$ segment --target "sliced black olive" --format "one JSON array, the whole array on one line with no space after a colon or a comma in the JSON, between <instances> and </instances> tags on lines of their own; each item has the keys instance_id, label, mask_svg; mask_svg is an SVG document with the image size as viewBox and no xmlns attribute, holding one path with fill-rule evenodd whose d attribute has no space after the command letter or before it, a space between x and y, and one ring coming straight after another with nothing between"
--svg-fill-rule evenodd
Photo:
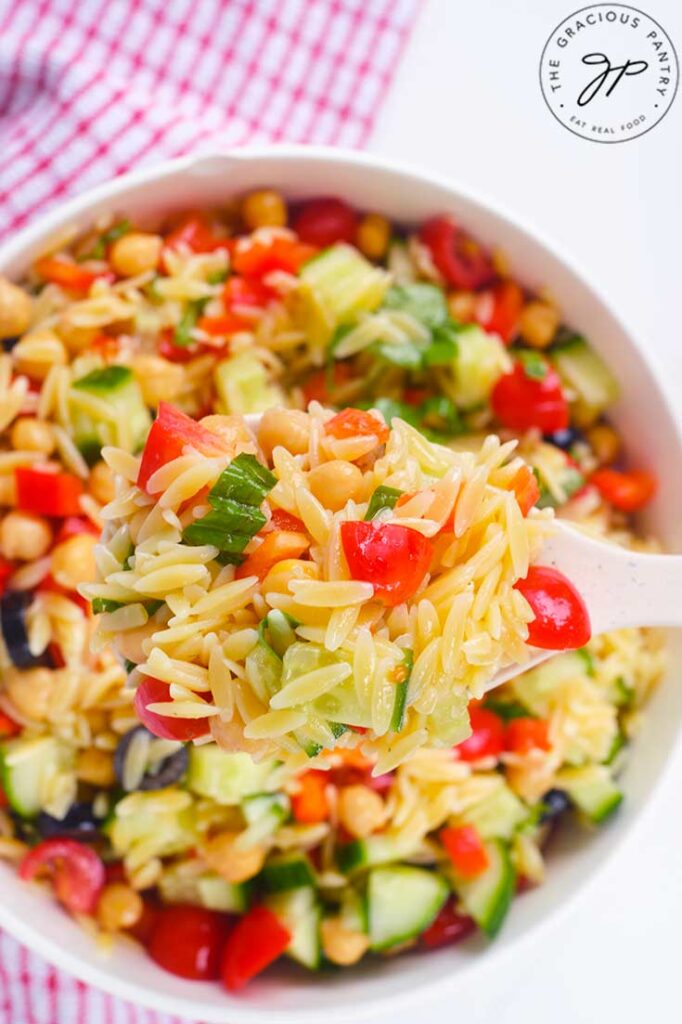
<instances>
[{"instance_id":1,"label":"sliced black olive","mask_svg":"<svg viewBox=\"0 0 682 1024\"><path fill-rule=\"evenodd\" d=\"M147 767L143 776L136 789L146 791L160 789L173 784L180 780L187 770L189 757L186 747L179 744L177 749L162 761L152 770ZM126 772L126 765L129 749L134 736L145 732L153 743L158 739L141 724L124 735L119 742L114 755L114 769L118 780L123 786Z\"/></svg>"},{"instance_id":2,"label":"sliced black olive","mask_svg":"<svg viewBox=\"0 0 682 1024\"><path fill-rule=\"evenodd\" d=\"M570 802L566 793L562 790L554 788L545 793L542 799L542 803L544 810L539 820L540 824L545 824L553 822L561 816L570 806Z\"/></svg>"},{"instance_id":3,"label":"sliced black olive","mask_svg":"<svg viewBox=\"0 0 682 1024\"><path fill-rule=\"evenodd\" d=\"M2 347L5 352L10 352L16 345L20 341L20 336L12 336L10 337L6 337L2 339Z\"/></svg>"},{"instance_id":4,"label":"sliced black olive","mask_svg":"<svg viewBox=\"0 0 682 1024\"><path fill-rule=\"evenodd\" d=\"M58 819L44 812L40 812L35 820L36 828L42 838L50 838L55 837L81 839L96 838L98 834L98 823L94 816L91 803L79 802L73 804L63 819Z\"/></svg>"},{"instance_id":5,"label":"sliced black olive","mask_svg":"<svg viewBox=\"0 0 682 1024\"><path fill-rule=\"evenodd\" d=\"M37 656L33 655L30 650L26 625L26 614L33 600L32 593L24 591L8 591L0 600L0 624L3 638L9 657L16 667L24 669L39 667L54 668L54 662L48 650Z\"/></svg>"},{"instance_id":6,"label":"sliced black olive","mask_svg":"<svg viewBox=\"0 0 682 1024\"><path fill-rule=\"evenodd\" d=\"M544 440L567 452L577 443L584 441L584 435L579 430L569 427L544 436Z\"/></svg>"}]
</instances>

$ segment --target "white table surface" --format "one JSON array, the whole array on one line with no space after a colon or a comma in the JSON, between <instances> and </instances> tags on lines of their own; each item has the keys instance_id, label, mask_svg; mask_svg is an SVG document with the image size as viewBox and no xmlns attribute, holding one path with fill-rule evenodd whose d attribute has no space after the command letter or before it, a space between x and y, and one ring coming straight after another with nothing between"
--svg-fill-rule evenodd
<instances>
[{"instance_id":1,"label":"white table surface","mask_svg":"<svg viewBox=\"0 0 682 1024\"><path fill-rule=\"evenodd\" d=\"M634 330L665 364L667 386L682 409L682 333L679 313L682 284L682 93L662 122L647 135L621 145L599 145L576 137L556 123L543 103L538 84L538 61L546 38L558 22L582 5L576 0L425 0L425 10L407 49L369 148L447 174L497 201L559 243L581 266ZM478 1024L641 1024L642 1019L668 1024L680 1021L680 917L682 910L682 807L679 794L682 775L682 742L652 803L602 876L587 887L563 920L525 949L524 960L509 961L484 983L463 981L454 998L420 1004L420 1020ZM682 57L682 3L678 0L633 0L665 27ZM415 1009L391 1017L391 1024L414 1024Z\"/></svg>"}]
</instances>

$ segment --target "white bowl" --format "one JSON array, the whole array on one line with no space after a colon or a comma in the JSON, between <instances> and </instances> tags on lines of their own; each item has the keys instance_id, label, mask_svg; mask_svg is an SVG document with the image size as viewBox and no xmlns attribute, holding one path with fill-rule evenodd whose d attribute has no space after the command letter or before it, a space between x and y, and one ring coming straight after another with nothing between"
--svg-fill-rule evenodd
<instances>
[{"instance_id":1,"label":"white bowl","mask_svg":"<svg viewBox=\"0 0 682 1024\"><path fill-rule=\"evenodd\" d=\"M488 203L424 172L397 167L375 158L328 149L289 147L246 150L179 160L122 177L69 202L21 233L0 249L0 271L17 278L52 239L71 226L84 226L109 209L142 218L168 209L217 204L234 194L259 186L275 187L291 197L337 194L362 208L380 210L400 222L418 222L436 213L451 212L478 238L505 251L516 274L530 287L546 286L558 301L569 323L586 334L618 375L623 395L612 415L634 461L650 466L662 482L646 522L671 549L682 547L682 484L680 439L661 384L651 368L650 359L578 272L549 244ZM491 946L478 941L425 954L412 953L380 962L375 960L355 970L313 975L293 968L270 973L235 1000L217 984L187 982L162 971L137 947L122 941L105 960L85 934L42 892L18 882L10 867L0 866L0 925L56 965L101 988L159 1010L209 1022L261 1021L268 1024L312 1020L356 1020L456 987L463 972L490 972L507 955L519 955L531 932L536 935L598 869L628 833L650 797L674 745L682 710L682 687L664 684L649 704L645 724L623 779L627 800L614 821L591 836L573 829L551 851L547 883L517 900L501 934ZM673 635L674 660L682 666L682 645Z\"/></svg>"}]
</instances>

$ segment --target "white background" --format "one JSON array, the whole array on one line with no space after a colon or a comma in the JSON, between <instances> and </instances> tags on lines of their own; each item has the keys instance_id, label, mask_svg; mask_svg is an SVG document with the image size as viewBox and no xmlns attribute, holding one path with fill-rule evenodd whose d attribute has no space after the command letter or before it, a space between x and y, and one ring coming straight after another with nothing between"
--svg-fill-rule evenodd
<instances>
[{"instance_id":1,"label":"white background","mask_svg":"<svg viewBox=\"0 0 682 1024\"><path fill-rule=\"evenodd\" d=\"M448 175L492 199L561 245L665 366L665 380L678 407L682 407L682 90L665 119L647 135L618 145L600 145L574 136L555 121L542 100L538 82L539 57L546 39L557 23L582 4L577 0L427 0L375 130L369 149ZM505 962L495 976L463 984L447 1001L424 1003L403 1016L391 1014L391 1024L414 1024L415 1015L432 1024L640 1024L644 1020L665 1024L682 1021L680 990L680 919L682 915L682 744L649 810L600 878L588 885L562 921L524 949L524 957ZM634 0L664 26L682 56L682 0Z\"/></svg>"}]
</instances>

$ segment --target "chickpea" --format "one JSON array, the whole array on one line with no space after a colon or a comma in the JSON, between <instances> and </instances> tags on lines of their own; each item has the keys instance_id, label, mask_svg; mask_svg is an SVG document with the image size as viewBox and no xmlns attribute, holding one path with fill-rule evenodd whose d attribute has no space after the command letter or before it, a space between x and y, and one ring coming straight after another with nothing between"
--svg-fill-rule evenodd
<instances>
[{"instance_id":1,"label":"chickpea","mask_svg":"<svg viewBox=\"0 0 682 1024\"><path fill-rule=\"evenodd\" d=\"M52 541L52 530L46 518L36 514L20 511L11 511L4 518L0 524L0 551L5 558L12 560L31 561L42 557L48 550Z\"/></svg>"},{"instance_id":2,"label":"chickpea","mask_svg":"<svg viewBox=\"0 0 682 1024\"><path fill-rule=\"evenodd\" d=\"M89 477L89 489L94 498L102 504L106 504L115 498L115 487L114 476L108 465L103 461L98 461L91 469Z\"/></svg>"},{"instance_id":3,"label":"chickpea","mask_svg":"<svg viewBox=\"0 0 682 1024\"><path fill-rule=\"evenodd\" d=\"M341 460L332 460L315 467L308 475L308 481L311 491L324 507L333 511L338 511L344 507L348 500L357 499L361 492L363 484L363 475L359 468L352 463Z\"/></svg>"},{"instance_id":4,"label":"chickpea","mask_svg":"<svg viewBox=\"0 0 682 1024\"><path fill-rule=\"evenodd\" d=\"M115 240L109 250L109 262L116 274L122 277L133 277L156 269L159 262L163 245L163 239L158 235L140 232L130 232Z\"/></svg>"},{"instance_id":5,"label":"chickpea","mask_svg":"<svg viewBox=\"0 0 682 1024\"><path fill-rule=\"evenodd\" d=\"M315 562L292 559L285 559L276 563L263 579L262 586L262 593L266 594L272 592L290 595L288 586L291 579L319 579L319 568Z\"/></svg>"},{"instance_id":6,"label":"chickpea","mask_svg":"<svg viewBox=\"0 0 682 1024\"><path fill-rule=\"evenodd\" d=\"M52 553L51 564L51 574L57 583L69 590L75 590L79 584L95 581L96 575L96 567L94 553L94 548L98 541L97 537L90 533L83 532L70 537L55 547Z\"/></svg>"},{"instance_id":7,"label":"chickpea","mask_svg":"<svg viewBox=\"0 0 682 1024\"><path fill-rule=\"evenodd\" d=\"M369 947L369 937L365 934L348 928L337 918L327 918L322 921L321 928L321 937L323 949L326 956L331 962L341 966L349 966L359 961Z\"/></svg>"},{"instance_id":8,"label":"chickpea","mask_svg":"<svg viewBox=\"0 0 682 1024\"><path fill-rule=\"evenodd\" d=\"M113 760L113 753L95 747L91 747L79 752L76 762L76 775L79 780L97 787L107 788L115 783L116 779Z\"/></svg>"},{"instance_id":9,"label":"chickpea","mask_svg":"<svg viewBox=\"0 0 682 1024\"><path fill-rule=\"evenodd\" d=\"M282 445L293 454L304 454L308 449L310 433L310 421L307 414L299 410L290 410L279 408L274 408L266 410L261 419L258 430L258 441L266 458L270 458L275 447Z\"/></svg>"},{"instance_id":10,"label":"chickpea","mask_svg":"<svg viewBox=\"0 0 682 1024\"><path fill-rule=\"evenodd\" d=\"M587 433L587 440L600 464L607 465L613 462L620 452L621 444L618 434L607 423L597 423Z\"/></svg>"},{"instance_id":11,"label":"chickpea","mask_svg":"<svg viewBox=\"0 0 682 1024\"><path fill-rule=\"evenodd\" d=\"M49 456L54 450L55 442L51 428L46 422L30 417L20 417L14 423L11 433L11 445L16 450L41 452Z\"/></svg>"},{"instance_id":12,"label":"chickpea","mask_svg":"<svg viewBox=\"0 0 682 1024\"><path fill-rule=\"evenodd\" d=\"M366 786L359 784L341 788L338 801L338 815L341 823L349 833L358 838L364 838L383 826L385 820L385 807L381 796L373 790Z\"/></svg>"},{"instance_id":13,"label":"chickpea","mask_svg":"<svg viewBox=\"0 0 682 1024\"><path fill-rule=\"evenodd\" d=\"M27 331L30 325L32 314L32 301L30 296L22 289L3 277L0 277L0 338L16 337Z\"/></svg>"},{"instance_id":14,"label":"chickpea","mask_svg":"<svg viewBox=\"0 0 682 1024\"><path fill-rule=\"evenodd\" d=\"M358 226L356 240L358 247L365 256L372 260L381 260L386 255L391 235L391 227L389 221L384 217L375 213L369 213L363 217Z\"/></svg>"},{"instance_id":15,"label":"chickpea","mask_svg":"<svg viewBox=\"0 0 682 1024\"><path fill-rule=\"evenodd\" d=\"M99 898L97 908L97 916L99 923L104 930L112 932L131 928L140 920L143 910L143 901L139 894L128 885L121 882L116 882L105 886Z\"/></svg>"},{"instance_id":16,"label":"chickpea","mask_svg":"<svg viewBox=\"0 0 682 1024\"><path fill-rule=\"evenodd\" d=\"M241 205L241 215L246 227L252 230L262 227L284 227L287 222L287 209L285 201L279 193L272 190L259 190L247 194L243 199Z\"/></svg>"},{"instance_id":17,"label":"chickpea","mask_svg":"<svg viewBox=\"0 0 682 1024\"><path fill-rule=\"evenodd\" d=\"M521 313L519 324L519 329L524 341L533 348L544 349L550 345L558 329L560 322L560 316L557 308L547 302L539 300L533 300L525 305Z\"/></svg>"},{"instance_id":18,"label":"chickpea","mask_svg":"<svg viewBox=\"0 0 682 1024\"><path fill-rule=\"evenodd\" d=\"M16 483L14 474L0 474L0 506L15 506L17 499Z\"/></svg>"},{"instance_id":19,"label":"chickpea","mask_svg":"<svg viewBox=\"0 0 682 1024\"><path fill-rule=\"evenodd\" d=\"M68 307L60 318L56 326L57 333L71 355L76 355L90 348L91 344L100 332L94 327L77 325L72 322L71 311Z\"/></svg>"},{"instance_id":20,"label":"chickpea","mask_svg":"<svg viewBox=\"0 0 682 1024\"><path fill-rule=\"evenodd\" d=\"M245 450L254 453L255 449L252 433L245 423L242 417L235 415L216 414L205 416L199 421L202 426L220 437L231 451Z\"/></svg>"},{"instance_id":21,"label":"chickpea","mask_svg":"<svg viewBox=\"0 0 682 1024\"><path fill-rule=\"evenodd\" d=\"M224 831L207 840L203 846L201 852L208 866L218 873L230 883L236 884L246 881L259 873L265 860L266 848L257 844L242 848L234 845L240 833L229 831Z\"/></svg>"},{"instance_id":22,"label":"chickpea","mask_svg":"<svg viewBox=\"0 0 682 1024\"><path fill-rule=\"evenodd\" d=\"M67 361L67 353L63 343L55 332L49 329L41 329L25 335L12 351L12 353L17 371L27 375L35 380L44 380L52 367L56 365L65 365Z\"/></svg>"},{"instance_id":23,"label":"chickpea","mask_svg":"<svg viewBox=\"0 0 682 1024\"><path fill-rule=\"evenodd\" d=\"M468 291L453 291L448 296L448 304L450 315L456 322L463 323L470 323L474 318L476 302L476 297L475 293Z\"/></svg>"},{"instance_id":24,"label":"chickpea","mask_svg":"<svg viewBox=\"0 0 682 1024\"><path fill-rule=\"evenodd\" d=\"M172 402L179 395L183 385L184 373L182 366L173 363L159 356L151 355L141 355L136 357L132 366L134 375L140 387L145 404L154 408L162 401Z\"/></svg>"},{"instance_id":25,"label":"chickpea","mask_svg":"<svg viewBox=\"0 0 682 1024\"><path fill-rule=\"evenodd\" d=\"M14 669L9 670L5 673L4 682L9 698L20 715L33 722L40 722L45 720L50 699L54 685L53 673L48 668L36 668L21 671Z\"/></svg>"}]
</instances>

